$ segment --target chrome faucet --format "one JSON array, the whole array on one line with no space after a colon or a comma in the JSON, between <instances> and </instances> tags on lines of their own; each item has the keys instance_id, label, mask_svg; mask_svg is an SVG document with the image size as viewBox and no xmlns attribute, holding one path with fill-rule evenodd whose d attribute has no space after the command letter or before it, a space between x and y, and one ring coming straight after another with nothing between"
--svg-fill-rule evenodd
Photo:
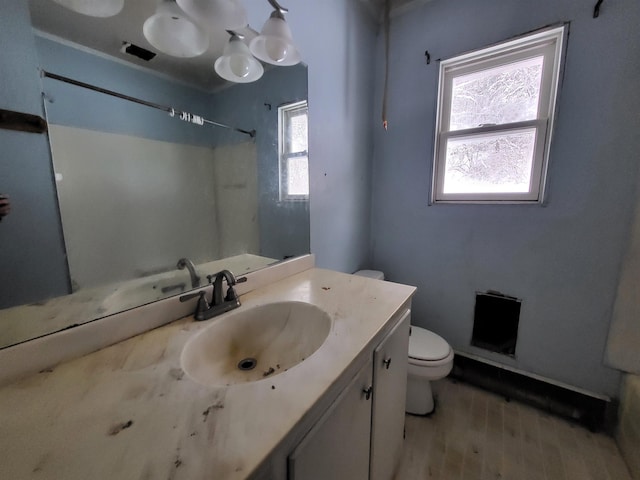
<instances>
[{"instance_id":1,"label":"chrome faucet","mask_svg":"<svg viewBox=\"0 0 640 480\"><path fill-rule=\"evenodd\" d=\"M177 263L177 268L181 270L187 268L189 272L191 280L191 284L192 288L196 288L200 286L200 278L197 274L193 262L187 258L181 258Z\"/></svg>"},{"instance_id":2,"label":"chrome faucet","mask_svg":"<svg viewBox=\"0 0 640 480\"><path fill-rule=\"evenodd\" d=\"M206 300L206 293L204 290L194 293L185 295L180 297L180 301L184 302L199 296L195 314L194 315L196 320L206 320L234 309L240 306L240 301L238 296L233 287L238 283L246 282L246 277L236 279L234 275L228 270L224 270L212 275L207 276L210 283L213 283L213 291L211 304ZM227 288L226 293L223 298L223 280L226 280Z\"/></svg>"}]
</instances>

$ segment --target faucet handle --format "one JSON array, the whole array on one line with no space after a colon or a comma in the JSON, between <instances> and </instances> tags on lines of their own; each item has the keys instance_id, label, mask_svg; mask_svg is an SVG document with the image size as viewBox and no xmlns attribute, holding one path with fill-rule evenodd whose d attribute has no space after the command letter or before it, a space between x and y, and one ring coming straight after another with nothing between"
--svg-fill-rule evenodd
<instances>
[{"instance_id":1,"label":"faucet handle","mask_svg":"<svg viewBox=\"0 0 640 480\"><path fill-rule=\"evenodd\" d=\"M227 289L226 295L224 299L225 302L232 301L239 301L238 296L233 286L229 286Z\"/></svg>"},{"instance_id":2,"label":"faucet handle","mask_svg":"<svg viewBox=\"0 0 640 480\"><path fill-rule=\"evenodd\" d=\"M206 298L206 292L203 290L199 292L199 297L195 315L197 316L206 312L209 310L210 306Z\"/></svg>"},{"instance_id":3,"label":"faucet handle","mask_svg":"<svg viewBox=\"0 0 640 480\"><path fill-rule=\"evenodd\" d=\"M199 296L195 314L196 320L201 320L205 317L203 315L210 309L210 305L206 298L206 290L201 290L201 291L181 296L179 297L180 302L185 302Z\"/></svg>"}]
</instances>

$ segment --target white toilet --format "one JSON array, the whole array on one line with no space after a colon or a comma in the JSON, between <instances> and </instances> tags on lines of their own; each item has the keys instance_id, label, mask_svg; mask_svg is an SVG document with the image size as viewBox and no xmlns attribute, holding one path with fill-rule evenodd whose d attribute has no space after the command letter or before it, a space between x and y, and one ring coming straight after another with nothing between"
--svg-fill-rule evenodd
<instances>
[{"instance_id":1,"label":"white toilet","mask_svg":"<svg viewBox=\"0 0 640 480\"><path fill-rule=\"evenodd\" d=\"M428 415L434 411L435 406L430 382L446 377L450 372L453 366L454 353L449 344L441 337L434 333L420 327L412 326L409 342L407 392L405 409L407 413L418 415ZM354 274L384 281L384 272L372 270L360 270Z\"/></svg>"},{"instance_id":2,"label":"white toilet","mask_svg":"<svg viewBox=\"0 0 640 480\"><path fill-rule=\"evenodd\" d=\"M427 415L434 411L435 406L430 382L446 377L450 372L453 366L454 353L450 346L443 338L432 332L412 325L409 342L408 373L406 408L407 413L419 415Z\"/></svg>"}]
</instances>

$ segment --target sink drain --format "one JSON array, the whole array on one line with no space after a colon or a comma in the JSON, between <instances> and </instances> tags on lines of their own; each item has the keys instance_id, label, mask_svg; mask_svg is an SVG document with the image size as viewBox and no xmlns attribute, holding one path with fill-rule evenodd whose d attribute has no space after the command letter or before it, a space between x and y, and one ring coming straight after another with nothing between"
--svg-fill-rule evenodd
<instances>
[{"instance_id":1,"label":"sink drain","mask_svg":"<svg viewBox=\"0 0 640 480\"><path fill-rule=\"evenodd\" d=\"M245 358L239 362L237 366L239 370L246 371L251 370L255 368L257 364L257 360L254 358Z\"/></svg>"}]
</instances>

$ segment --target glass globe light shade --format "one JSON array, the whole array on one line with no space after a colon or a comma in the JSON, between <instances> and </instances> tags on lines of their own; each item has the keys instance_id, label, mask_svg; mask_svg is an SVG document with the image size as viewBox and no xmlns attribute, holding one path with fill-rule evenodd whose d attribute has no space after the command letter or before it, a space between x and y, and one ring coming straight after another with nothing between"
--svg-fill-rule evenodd
<instances>
[{"instance_id":1,"label":"glass globe light shade","mask_svg":"<svg viewBox=\"0 0 640 480\"><path fill-rule=\"evenodd\" d=\"M53 0L64 7L84 15L104 18L114 16L120 12L124 5L124 0Z\"/></svg>"},{"instance_id":2,"label":"glass globe light shade","mask_svg":"<svg viewBox=\"0 0 640 480\"><path fill-rule=\"evenodd\" d=\"M251 55L249 49L237 35L233 35L224 50L223 55L216 60L214 66L215 70L220 76L226 80L237 83L249 83L257 80L263 76L264 69L260 62Z\"/></svg>"},{"instance_id":3,"label":"glass globe light shade","mask_svg":"<svg viewBox=\"0 0 640 480\"><path fill-rule=\"evenodd\" d=\"M200 20L204 26L228 30L238 30L248 25L248 19L246 11L242 4L237 0L176 0L179 6L188 14L192 17Z\"/></svg>"},{"instance_id":4,"label":"glass globe light shade","mask_svg":"<svg viewBox=\"0 0 640 480\"><path fill-rule=\"evenodd\" d=\"M297 64L301 61L300 55L294 43L290 29L281 12L276 10L271 14L270 18L266 21L260 34L251 41L250 46L251 53L258 59L270 64L281 66L289 66Z\"/></svg>"},{"instance_id":5,"label":"glass globe light shade","mask_svg":"<svg viewBox=\"0 0 640 480\"><path fill-rule=\"evenodd\" d=\"M143 25L143 31L144 35L151 45L163 53L172 56L185 58L199 56L209 48L209 38L206 32L184 13L173 0L163 0L159 5L155 14L148 18Z\"/></svg>"}]
</instances>

